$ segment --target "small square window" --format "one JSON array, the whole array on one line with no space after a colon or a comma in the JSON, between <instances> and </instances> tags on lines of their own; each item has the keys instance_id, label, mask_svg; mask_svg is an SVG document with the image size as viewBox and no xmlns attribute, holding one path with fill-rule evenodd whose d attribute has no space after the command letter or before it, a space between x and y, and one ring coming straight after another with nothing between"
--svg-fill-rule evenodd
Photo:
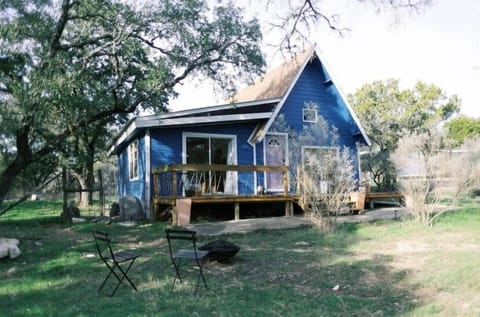
<instances>
[{"instance_id":1,"label":"small square window","mask_svg":"<svg viewBox=\"0 0 480 317\"><path fill-rule=\"evenodd\" d=\"M317 122L317 110L315 109L303 109L303 121L306 122Z\"/></svg>"}]
</instances>

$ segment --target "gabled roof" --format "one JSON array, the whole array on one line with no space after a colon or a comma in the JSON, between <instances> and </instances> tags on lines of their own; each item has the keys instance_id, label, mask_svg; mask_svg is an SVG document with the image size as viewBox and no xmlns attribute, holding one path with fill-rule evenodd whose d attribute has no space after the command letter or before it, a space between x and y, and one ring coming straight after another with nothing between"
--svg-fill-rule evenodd
<instances>
[{"instance_id":1,"label":"gabled roof","mask_svg":"<svg viewBox=\"0 0 480 317\"><path fill-rule=\"evenodd\" d=\"M257 130L252 133L249 142L254 143L258 142L262 140L282 108L291 91L297 82L304 70L307 64L315 59L319 59L322 65L326 70L340 95L366 143L370 145L370 141L359 120L348 101L336 82L333 78L331 71L327 66L324 57L320 58L320 52L315 45L308 49L296 55L290 60L262 76L252 85L245 87L232 97L232 102L241 101L247 101L251 102L263 98L280 98L279 102L276 106L270 119L265 123L258 126Z\"/></svg>"},{"instance_id":2,"label":"gabled roof","mask_svg":"<svg viewBox=\"0 0 480 317\"><path fill-rule=\"evenodd\" d=\"M244 88L231 97L231 102L242 102L273 98L281 98L285 95L305 66L306 63L311 56L312 49L306 50L294 56L288 61L266 73L252 84Z\"/></svg>"}]
</instances>

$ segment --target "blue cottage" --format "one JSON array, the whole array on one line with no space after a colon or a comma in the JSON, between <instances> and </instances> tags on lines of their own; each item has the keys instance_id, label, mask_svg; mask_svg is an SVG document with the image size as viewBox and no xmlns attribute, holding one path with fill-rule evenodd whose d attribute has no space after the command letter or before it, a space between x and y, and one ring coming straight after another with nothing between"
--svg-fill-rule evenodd
<instances>
[{"instance_id":1,"label":"blue cottage","mask_svg":"<svg viewBox=\"0 0 480 317\"><path fill-rule=\"evenodd\" d=\"M111 153L118 155L118 197L129 195L137 197L143 204L148 217L155 219L165 210L173 208L173 223L184 224L189 222L182 215L189 212L191 204L212 203L232 203L235 207L234 219L240 219L240 203L271 202L285 202L286 214L291 214L295 197L290 182L291 168L289 142L293 131L300 132L307 126L316 122L321 117L337 130L338 137L337 144L328 144L322 141L302 147L302 151L313 149L338 153L339 147L348 147L358 160L358 146L369 144L369 140L358 119L342 93L335 84L330 72L316 49L312 48L266 74L252 85L238 92L228 104L135 118L126 125L112 143ZM360 179L359 166L356 175Z\"/></svg>"}]
</instances>

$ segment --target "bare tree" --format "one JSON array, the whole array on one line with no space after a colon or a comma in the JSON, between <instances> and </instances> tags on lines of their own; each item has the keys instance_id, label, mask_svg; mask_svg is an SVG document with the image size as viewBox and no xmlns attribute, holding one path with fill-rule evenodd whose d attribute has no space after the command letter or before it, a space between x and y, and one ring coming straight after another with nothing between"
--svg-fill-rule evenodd
<instances>
[{"instance_id":1,"label":"bare tree","mask_svg":"<svg viewBox=\"0 0 480 317\"><path fill-rule=\"evenodd\" d=\"M301 203L305 209L311 213L317 224L323 231L332 231L335 227L337 216L350 211L350 193L354 191L357 186L357 182L354 176L354 167L352 157L349 149L345 147L335 155L333 152L328 155L311 152L305 152L304 164L298 166L296 178L297 184L297 191L301 197Z\"/></svg>"},{"instance_id":2,"label":"bare tree","mask_svg":"<svg viewBox=\"0 0 480 317\"><path fill-rule=\"evenodd\" d=\"M438 217L447 211L452 209L455 204L479 184L480 170L480 139L471 140L459 149L452 149L447 138L440 133L420 133L407 135L400 140L398 147L393 156L394 163L398 171L400 188L406 199L406 203L409 213L413 215L418 222L431 227Z\"/></svg>"},{"instance_id":3,"label":"bare tree","mask_svg":"<svg viewBox=\"0 0 480 317\"><path fill-rule=\"evenodd\" d=\"M302 48L305 43L309 43L309 38L313 30L321 26L325 26L341 35L349 29L341 24L340 19L340 14L329 12L325 1L319 0L287 1L267 0L267 11L276 12L275 18L269 23L272 28L282 31L282 36L280 42L280 48L289 51L294 50L296 44L300 43ZM408 12L419 13L426 9L431 3L431 0L350 0L351 3L358 3L370 6L378 13L387 11L395 13L397 16L403 12Z\"/></svg>"},{"instance_id":4,"label":"bare tree","mask_svg":"<svg viewBox=\"0 0 480 317\"><path fill-rule=\"evenodd\" d=\"M301 133L297 133L289 127L284 117L280 115L272 127L272 131L288 133L289 137L289 164L292 170L297 171L292 179L291 187L300 195L300 205L313 216L319 227L326 231L334 230L337 216L342 213L349 211L350 205L350 194L357 186L355 174L355 161L350 149L340 144L337 129L329 124L321 115L315 123L305 125ZM318 105L308 101L304 107L311 109L317 109Z\"/></svg>"}]
</instances>

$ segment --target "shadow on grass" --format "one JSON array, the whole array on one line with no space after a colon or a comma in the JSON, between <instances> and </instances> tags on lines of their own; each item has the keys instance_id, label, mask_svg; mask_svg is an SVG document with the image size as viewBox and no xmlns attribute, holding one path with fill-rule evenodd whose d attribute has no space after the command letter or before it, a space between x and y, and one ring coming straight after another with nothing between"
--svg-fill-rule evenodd
<instances>
[{"instance_id":1,"label":"shadow on grass","mask_svg":"<svg viewBox=\"0 0 480 317\"><path fill-rule=\"evenodd\" d=\"M1 260L0 265L2 283L0 287L0 307L12 316L37 316L41 315L96 316L122 315L139 316L385 316L401 315L413 309L414 297L409 290L401 286L407 272L390 269L391 257L358 254L349 250L364 237L358 234L359 224L342 224L337 232L326 235L315 228L306 228L270 231L264 230L248 234L235 234L219 237L233 242L242 248L232 264L209 262L206 266L206 273L209 289L195 296L188 285L170 293L170 287L174 272L168 257L167 247L163 238L166 224L158 223L146 223L131 227L123 227L117 224L106 225L82 224L66 227L60 224L53 224L22 228L21 224L4 222L2 226L6 233L15 233L22 242L22 256L14 260ZM134 247L142 256L128 274L140 289L135 293L130 287L122 285L113 299L96 292L108 271L96 254L90 232L93 228L108 230L116 244L127 249ZM201 243L213 239L202 239Z\"/></svg>"},{"instance_id":2,"label":"shadow on grass","mask_svg":"<svg viewBox=\"0 0 480 317\"><path fill-rule=\"evenodd\" d=\"M347 224L336 234L324 234L314 229L296 229L274 232L255 233L251 239L239 236L231 238L243 248L234 265L229 268L216 263L210 271L221 285L219 290L224 294L238 294L233 302L226 298L225 310L234 315L241 316L243 307L252 307L249 302L261 298L262 308L252 308L252 316L260 315L305 316L393 316L403 314L414 308L414 298L410 291L400 286L407 273L403 271L392 271L389 265L393 258L384 256L363 257L349 251L349 246L360 239L355 233L358 224Z\"/></svg>"}]
</instances>

